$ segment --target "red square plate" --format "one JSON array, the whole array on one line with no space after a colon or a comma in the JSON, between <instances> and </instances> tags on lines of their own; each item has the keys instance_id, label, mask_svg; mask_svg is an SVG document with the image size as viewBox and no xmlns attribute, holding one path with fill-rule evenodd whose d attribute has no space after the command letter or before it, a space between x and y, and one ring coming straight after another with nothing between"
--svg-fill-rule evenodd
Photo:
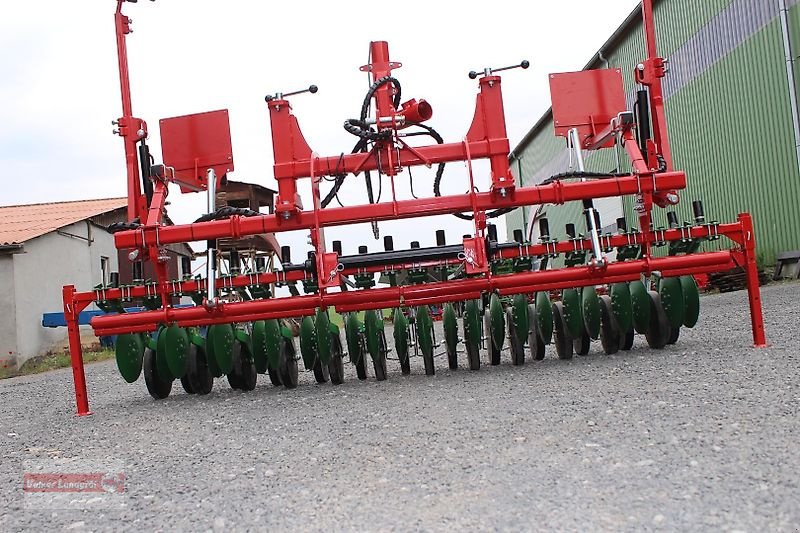
<instances>
[{"instance_id":1,"label":"red square plate","mask_svg":"<svg viewBox=\"0 0 800 533\"><path fill-rule=\"evenodd\" d=\"M214 168L219 183L223 176L234 169L228 110L221 110L169 118L160 120L162 154L165 166L174 168L176 181L180 184L182 192L200 191L206 189L206 174L208 169Z\"/></svg>"},{"instance_id":2,"label":"red square plate","mask_svg":"<svg viewBox=\"0 0 800 533\"><path fill-rule=\"evenodd\" d=\"M587 138L593 136L608 126L619 113L627 110L621 69L600 69L574 72L550 74L550 85L553 117L556 136L567 137L569 129L578 128L582 142Z\"/></svg>"}]
</instances>

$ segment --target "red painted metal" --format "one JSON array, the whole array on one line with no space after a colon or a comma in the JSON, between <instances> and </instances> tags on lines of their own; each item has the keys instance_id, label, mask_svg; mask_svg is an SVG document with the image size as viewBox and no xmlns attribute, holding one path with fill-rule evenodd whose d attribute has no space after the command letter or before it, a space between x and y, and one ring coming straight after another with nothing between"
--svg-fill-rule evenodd
<instances>
[{"instance_id":1,"label":"red painted metal","mask_svg":"<svg viewBox=\"0 0 800 533\"><path fill-rule=\"evenodd\" d=\"M555 134L566 138L570 129L577 128L583 145L587 148L591 145L589 139L602 137L601 133L619 114L627 110L621 69L602 69L550 74L550 88ZM611 136L595 148L608 148L614 146L615 138Z\"/></svg>"},{"instance_id":2,"label":"red painted metal","mask_svg":"<svg viewBox=\"0 0 800 533\"><path fill-rule=\"evenodd\" d=\"M94 317L91 323L97 334L107 335L151 331L163 324L194 326L311 315L321 308L334 307L338 312L435 304L475 298L492 291L510 295L629 281L657 272L664 276L698 275L742 265L746 268L754 344L764 346L765 340L755 259L755 241L751 216L743 213L735 223L706 225L651 231L651 208L671 204L674 191L686 188L686 174L673 170L666 131L660 79L665 75L664 61L656 55L652 0L642 2L648 55L636 72L636 79L650 90L654 137L643 154L633 134L633 125L612 120L626 109L619 70L556 74L551 77L556 134L564 135L569 128L578 127L584 148L599 149L619 137L633 169L632 175L580 182L555 181L543 186L516 187L508 165L509 142L507 138L500 77L491 73L480 78L472 123L462 141L411 147L398 132L410 123L429 120L433 109L425 100L411 99L396 107L396 85L388 78L402 64L391 61L386 41L371 42L369 63L361 68L370 75L373 115L366 120L380 135L371 139L367 152L321 157L311 151L288 101L282 95L267 101L271 124L275 177L279 185L274 213L174 226L163 225L169 180L178 182L183 190L204 190L207 169L213 168L220 180L233 166L226 110L161 120L163 157L170 170L154 180L154 191L149 209L141 192L135 145L146 133L145 122L132 117L125 44L130 20L121 13L122 0L118 0L116 23L123 111L119 132L125 141L129 191L129 217L145 222L140 228L115 233L115 245L153 263L157 280L144 286L111 288L79 293L70 285L63 289L79 415L89 413L77 323L78 312L94 301L129 300L156 295L169 303L174 295L206 292L207 280L169 281L162 258L164 245L307 229L313 250L307 269L220 277L216 286L229 290L256 285L270 286L301 282L314 289L310 294L182 308L166 305L155 311ZM642 231L601 237L601 247L642 246L642 259L540 271L492 274L491 261L558 254L592 248L588 239L486 248L487 211L493 210L636 194ZM338 255L325 249L326 227L466 212L474 214L475 236L463 239L463 252L455 259L375 265L364 268L344 268ZM452 162L467 162L469 193L431 198L397 199L393 177L407 167ZM320 187L322 177L373 171L391 178L391 202L322 209ZM439 268L462 265L466 278L421 284L341 292L342 276L384 273L415 268ZM726 237L736 245L733 250L654 258L652 248L666 241ZM476 190L472 162L487 158L491 171L491 187L483 193ZM296 180L311 179L313 208L303 209ZM659 168L662 155L668 168Z\"/></svg>"},{"instance_id":3,"label":"red painted metal","mask_svg":"<svg viewBox=\"0 0 800 533\"><path fill-rule=\"evenodd\" d=\"M742 223L742 232L744 236L743 249L745 260L745 268L747 280L748 298L753 336L753 342L756 347L763 347L767 346L764 327L758 276L758 269L756 261L756 247L755 234L751 215L749 213L739 214L738 220Z\"/></svg>"},{"instance_id":4,"label":"red painted metal","mask_svg":"<svg viewBox=\"0 0 800 533\"><path fill-rule=\"evenodd\" d=\"M88 302L83 304L77 303L75 299L76 291L73 285L63 286L62 297L64 304L64 314L67 324L71 361L77 408L77 416L83 416L90 415L83 359L78 319L80 313L86 306Z\"/></svg>"},{"instance_id":5,"label":"red painted metal","mask_svg":"<svg viewBox=\"0 0 800 533\"><path fill-rule=\"evenodd\" d=\"M224 237L234 233L244 236L263 233L312 229L316 215L322 227L345 225L364 222L401 219L473 211L471 194L423 198L386 203L327 208L323 210L301 212L291 220L285 220L279 215L265 215L243 218L235 217L225 220L170 226L158 228L158 242L165 244L197 241ZM641 191L668 190L685 188L687 178L683 172L676 171L654 175L643 174L583 182L556 182L543 186L519 187L505 198L499 198L490 192L476 193L476 210L483 211L491 209L548 203L558 204L590 197L597 198L635 194ZM147 242L146 229L139 229L115 233L115 244L120 249L140 248Z\"/></svg>"},{"instance_id":6,"label":"red painted metal","mask_svg":"<svg viewBox=\"0 0 800 533\"><path fill-rule=\"evenodd\" d=\"M141 192L140 177L136 145L139 140L147 137L147 126L143 120L133 117L126 46L126 35L132 32L130 26L131 20L120 11L125 0L117 0L117 6L115 16L115 26L123 116L116 121L117 128L116 132L123 138L126 158L127 186L129 200L128 215L128 220L131 221L138 217L143 221L146 208L146 199Z\"/></svg>"},{"instance_id":7,"label":"red painted metal","mask_svg":"<svg viewBox=\"0 0 800 533\"><path fill-rule=\"evenodd\" d=\"M637 82L648 87L651 105L651 121L656 150L663 156L668 170L673 170L673 163L667 131L662 84L661 80L666 74L666 61L657 54L655 23L653 11L653 0L642 0L642 10L647 58L636 67L634 74Z\"/></svg>"},{"instance_id":8,"label":"red painted metal","mask_svg":"<svg viewBox=\"0 0 800 533\"><path fill-rule=\"evenodd\" d=\"M234 170L228 110L213 111L163 119L159 122L161 135L162 155L164 163L174 171L168 176L180 185L182 193L207 189L207 169L215 169L218 186L226 174Z\"/></svg>"}]
</instances>

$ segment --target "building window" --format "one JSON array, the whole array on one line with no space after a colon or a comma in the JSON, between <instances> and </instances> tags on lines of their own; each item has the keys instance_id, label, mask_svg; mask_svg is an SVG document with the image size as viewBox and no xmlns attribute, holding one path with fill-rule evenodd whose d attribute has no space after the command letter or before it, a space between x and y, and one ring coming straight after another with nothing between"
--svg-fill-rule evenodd
<instances>
[{"instance_id":1,"label":"building window","mask_svg":"<svg viewBox=\"0 0 800 533\"><path fill-rule=\"evenodd\" d=\"M108 285L109 279L110 269L109 258L101 255L100 259L101 277L101 282L104 286Z\"/></svg>"}]
</instances>

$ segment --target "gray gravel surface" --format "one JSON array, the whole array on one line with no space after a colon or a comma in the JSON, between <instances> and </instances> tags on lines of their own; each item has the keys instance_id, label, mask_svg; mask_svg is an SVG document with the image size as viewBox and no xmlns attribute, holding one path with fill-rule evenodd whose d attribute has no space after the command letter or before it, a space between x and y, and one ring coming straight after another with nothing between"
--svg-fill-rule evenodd
<instances>
[{"instance_id":1,"label":"gray gravel surface","mask_svg":"<svg viewBox=\"0 0 800 533\"><path fill-rule=\"evenodd\" d=\"M350 365L345 385L315 385L311 374L301 374L301 387L290 391L272 387L264 375L253 393L232 392L223 378L206 398L186 395L177 383L170 398L157 402L149 398L142 380L129 386L118 376L113 361L87 366L92 416L75 418L70 370L8 380L0 383L0 530L250 530L288 531L307 530L684 530L797 531L800 520L798 409L800 402L798 371L800 284L764 287L764 307L769 349L752 349L745 292L705 296L699 327L684 331L677 345L654 352L638 337L633 352L602 356L597 342L589 356L561 362L549 346L546 360L513 368L506 352L500 367L483 366L479 372L446 370L446 358L437 358L437 376L424 377L421 360L413 361L413 376L401 376L396 362L391 361L388 382L358 381ZM23 497L22 475L31 465L72 458L101 467L112 462L125 473L126 493L107 507L59 509Z\"/></svg>"}]
</instances>

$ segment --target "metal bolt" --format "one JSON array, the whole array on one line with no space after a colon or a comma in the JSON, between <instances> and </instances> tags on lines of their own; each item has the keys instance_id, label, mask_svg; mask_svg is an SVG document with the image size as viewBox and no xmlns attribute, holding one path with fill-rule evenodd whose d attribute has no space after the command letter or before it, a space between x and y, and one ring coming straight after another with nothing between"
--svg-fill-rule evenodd
<instances>
[{"instance_id":1,"label":"metal bolt","mask_svg":"<svg viewBox=\"0 0 800 533\"><path fill-rule=\"evenodd\" d=\"M507 194L507 193L505 188L501 188L499 191L500 196L505 198Z\"/></svg>"},{"instance_id":2,"label":"metal bolt","mask_svg":"<svg viewBox=\"0 0 800 533\"><path fill-rule=\"evenodd\" d=\"M285 220L289 220L290 216L290 213L287 211L282 214L284 215L282 215Z\"/></svg>"},{"instance_id":3,"label":"metal bolt","mask_svg":"<svg viewBox=\"0 0 800 533\"><path fill-rule=\"evenodd\" d=\"M641 63L640 62L637 66L637 68L639 71L643 71L644 69L644 65Z\"/></svg>"}]
</instances>

